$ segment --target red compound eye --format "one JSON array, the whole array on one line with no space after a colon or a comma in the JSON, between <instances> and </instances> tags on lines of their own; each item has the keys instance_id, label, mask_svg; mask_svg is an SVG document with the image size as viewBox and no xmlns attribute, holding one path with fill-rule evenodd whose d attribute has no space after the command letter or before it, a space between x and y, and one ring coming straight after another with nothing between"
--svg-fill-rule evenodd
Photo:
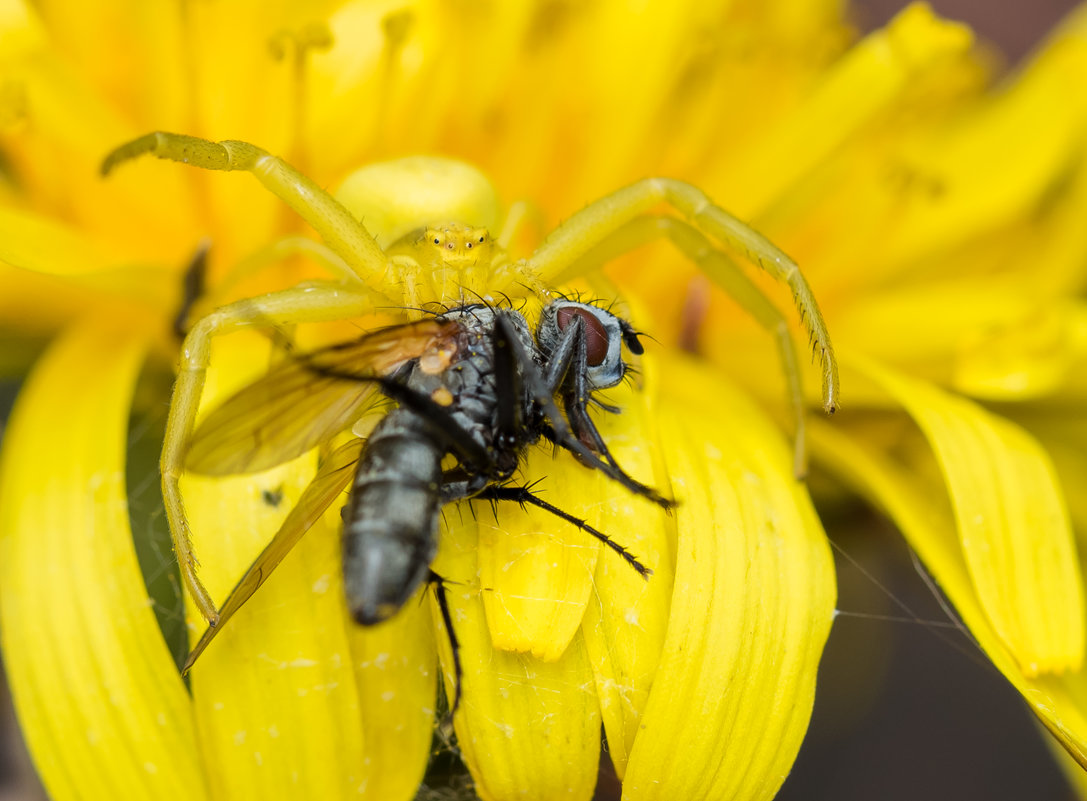
<instances>
[{"instance_id":1,"label":"red compound eye","mask_svg":"<svg viewBox=\"0 0 1087 801\"><path fill-rule=\"evenodd\" d=\"M605 360L609 350L609 338L600 320L593 314L587 310L571 306L566 306L558 310L556 319L559 330L563 332L576 316L582 319L586 333L587 355L587 361L590 366L600 366Z\"/></svg>"}]
</instances>

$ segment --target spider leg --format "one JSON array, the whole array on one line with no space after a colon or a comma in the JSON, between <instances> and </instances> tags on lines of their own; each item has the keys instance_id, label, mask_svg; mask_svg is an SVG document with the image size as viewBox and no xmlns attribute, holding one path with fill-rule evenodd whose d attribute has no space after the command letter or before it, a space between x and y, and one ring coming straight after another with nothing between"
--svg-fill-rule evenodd
<instances>
[{"instance_id":1,"label":"spider leg","mask_svg":"<svg viewBox=\"0 0 1087 801\"><path fill-rule=\"evenodd\" d=\"M363 440L353 439L330 454L270 542L257 557L229 594L218 612L218 624L207 628L190 652L182 668L182 675L188 673L194 663L229 620L263 584L283 559L342 492L351 480L364 444Z\"/></svg>"},{"instance_id":2,"label":"spider leg","mask_svg":"<svg viewBox=\"0 0 1087 801\"><path fill-rule=\"evenodd\" d=\"M260 248L231 266L212 289L206 286L207 258L213 243L206 239L200 242L184 274L183 297L175 322L175 333L182 340L190 328L189 321L201 317L206 313L225 304L240 284L291 257L299 256L308 258L325 269L333 278L347 283L355 290L365 290L358 283L356 276L343 259L323 243L307 237L297 235L284 237ZM376 307L388 299L383 295L374 295L372 299Z\"/></svg>"},{"instance_id":3,"label":"spider leg","mask_svg":"<svg viewBox=\"0 0 1087 801\"><path fill-rule=\"evenodd\" d=\"M217 143L191 136L162 132L154 132L122 145L111 152L100 165L103 177L120 164L146 154L210 170L228 171L239 170L251 172L264 186L290 206L317 231L332 250L345 261L355 277L375 294L386 297L380 289L387 265L386 256L366 229L346 208L317 184L280 159L249 143L232 140Z\"/></svg>"},{"instance_id":4,"label":"spider leg","mask_svg":"<svg viewBox=\"0 0 1087 801\"><path fill-rule=\"evenodd\" d=\"M572 272L580 272L607 262L623 254L663 237L667 239L705 273L717 276L717 283L758 323L774 336L785 377L794 426L794 472L797 478L803 478L806 473L806 412L801 383L801 376L795 343L791 336L786 318L739 266L696 228L675 217L651 215L644 215L628 222L583 256L570 268Z\"/></svg>"},{"instance_id":5,"label":"spider leg","mask_svg":"<svg viewBox=\"0 0 1087 801\"><path fill-rule=\"evenodd\" d=\"M214 602L196 574L197 561L191 544L191 533L180 492L179 481L184 469L185 447L191 439L209 362L211 340L216 336L254 324L287 324L342 319L362 315L371 308L369 295L337 285L319 285L311 284L233 303L217 310L199 320L186 337L181 349L181 360L170 407L160 465L165 508L183 580L202 615L214 626L218 621L218 613Z\"/></svg>"},{"instance_id":6,"label":"spider leg","mask_svg":"<svg viewBox=\"0 0 1087 801\"><path fill-rule=\"evenodd\" d=\"M838 406L839 381L837 363L826 326L811 288L796 263L766 238L744 223L715 204L699 188L677 180L651 177L621 189L589 205L558 226L525 264L527 272L536 272L544 284L553 286L572 277L571 270L583 256L625 225L663 202L669 204L696 228L727 246L739 251L774 278L784 282L790 287L798 310L819 355L822 371L824 409L831 414ZM701 265L710 278L727 289L732 270L713 260Z\"/></svg>"},{"instance_id":7,"label":"spider leg","mask_svg":"<svg viewBox=\"0 0 1087 801\"><path fill-rule=\"evenodd\" d=\"M348 283L353 289L362 290L355 274L343 259L323 243L304 236L295 235L284 237L258 249L231 266L212 290L201 298L200 306L209 310L223 305L223 299L236 294L235 289L244 282L288 258L297 256L308 258L326 270L332 279ZM374 294L373 301L375 307L387 301L386 296Z\"/></svg>"},{"instance_id":8,"label":"spider leg","mask_svg":"<svg viewBox=\"0 0 1087 801\"><path fill-rule=\"evenodd\" d=\"M586 521L566 512L533 494L530 486L501 486L491 485L476 496L477 499L495 501L514 501L522 506L531 505L544 510L570 523L579 529L591 535L620 556L644 578L648 578L652 574L652 570L642 564L633 554L610 538L607 534L589 525Z\"/></svg>"}]
</instances>

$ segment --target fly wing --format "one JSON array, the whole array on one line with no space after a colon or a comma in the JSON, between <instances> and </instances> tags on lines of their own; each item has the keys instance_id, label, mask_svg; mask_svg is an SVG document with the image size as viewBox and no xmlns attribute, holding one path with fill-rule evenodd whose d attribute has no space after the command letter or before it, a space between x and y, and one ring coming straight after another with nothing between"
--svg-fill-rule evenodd
<instances>
[{"instance_id":1,"label":"fly wing","mask_svg":"<svg viewBox=\"0 0 1087 801\"><path fill-rule=\"evenodd\" d=\"M186 469L203 475L224 475L259 472L295 458L351 426L381 399L375 379L391 375L412 359L441 370L454 358L457 349L455 337L461 328L457 323L434 318L378 330L357 340L292 357L272 369L268 374L234 394L205 418L187 446Z\"/></svg>"},{"instance_id":2,"label":"fly wing","mask_svg":"<svg viewBox=\"0 0 1087 801\"><path fill-rule=\"evenodd\" d=\"M360 460L365 440L353 439L330 454L270 542L256 559L229 595L219 611L219 621L216 626L207 628L188 656L182 671L186 674L196 660L227 622L249 599L266 580L282 560L328 508L351 480L355 464Z\"/></svg>"}]
</instances>

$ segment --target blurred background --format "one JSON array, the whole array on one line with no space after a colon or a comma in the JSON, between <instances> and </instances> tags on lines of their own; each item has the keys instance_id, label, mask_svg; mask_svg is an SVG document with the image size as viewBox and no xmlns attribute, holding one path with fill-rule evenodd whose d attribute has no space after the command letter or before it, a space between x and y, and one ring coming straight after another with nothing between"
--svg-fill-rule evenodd
<instances>
[{"instance_id":1,"label":"blurred background","mask_svg":"<svg viewBox=\"0 0 1087 801\"><path fill-rule=\"evenodd\" d=\"M824 523L829 532L851 532L837 543L840 616L833 628L821 669L812 725L796 765L778 798L788 801L807 799L953 800L1069 799L1074 797L1034 719L1016 693L953 625L898 534L883 519L860 508L825 514ZM965 21L1003 53L1011 70L1075 3L1070 0L930 0L938 14ZM23 747L7 694L0 684L0 801L39 801L46 798ZM880 27L906 4L898 0L859 0L853 3L853 18L862 32ZM618 798L618 784L604 766L597 799ZM0 397L0 420L10 411ZM910 608L905 612L890 596ZM912 616L929 623L908 622Z\"/></svg>"},{"instance_id":2,"label":"blurred background","mask_svg":"<svg viewBox=\"0 0 1087 801\"><path fill-rule=\"evenodd\" d=\"M806 799L956 800L1069 799L1076 797L1054 760L1050 739L1003 676L990 666L965 636L954 629L878 619L880 615L910 617L877 587L874 578L923 621L948 621L947 616L900 536L886 521L858 510L849 521L823 517L827 531L850 532L849 539L836 542L840 617L836 620L822 661L811 728L793 770L778 797L782 801ZM930 0L939 15L968 22L979 37L997 47L1011 71L1077 3L1066 0ZM906 4L897 0L860 0L853 3L855 21L862 30L878 29Z\"/></svg>"}]
</instances>

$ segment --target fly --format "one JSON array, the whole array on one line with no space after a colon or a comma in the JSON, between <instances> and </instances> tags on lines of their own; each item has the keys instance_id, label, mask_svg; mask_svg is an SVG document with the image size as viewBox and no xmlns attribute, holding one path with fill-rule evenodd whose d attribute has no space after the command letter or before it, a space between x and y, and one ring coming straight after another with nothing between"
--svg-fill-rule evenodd
<instances>
[{"instance_id":1,"label":"fly","mask_svg":"<svg viewBox=\"0 0 1087 801\"><path fill-rule=\"evenodd\" d=\"M399 404L382 418L363 445L358 439L333 451L274 537L226 599L216 627L209 627L190 653L186 671L227 621L254 593L303 534L351 482L352 486L343 515L343 573L348 608L358 624L373 625L392 617L426 580L436 580L439 603L451 640L455 641L442 586L429 568L436 554L439 516L444 504L467 499L514 501L543 508L602 541L645 577L651 572L638 559L591 525L538 498L529 488L509 484L528 446L544 438L574 454L581 462L667 509L673 503L626 473L615 461L586 409L591 402L610 412L619 411L594 399L595 392L617 385L628 371L621 351L643 352L636 333L627 321L596 305L561 299L544 306L535 335L519 311L482 304L459 306L433 318L375 331L356 341L327 348L287 361L225 402L196 432L188 454L188 468L200 473L254 472L300 454L349 426L378 390ZM271 423L308 410L310 418L284 427L264 427ZM455 456L457 465L443 472L441 463L447 453ZM245 443L259 444L242 460L238 455Z\"/></svg>"}]
</instances>

